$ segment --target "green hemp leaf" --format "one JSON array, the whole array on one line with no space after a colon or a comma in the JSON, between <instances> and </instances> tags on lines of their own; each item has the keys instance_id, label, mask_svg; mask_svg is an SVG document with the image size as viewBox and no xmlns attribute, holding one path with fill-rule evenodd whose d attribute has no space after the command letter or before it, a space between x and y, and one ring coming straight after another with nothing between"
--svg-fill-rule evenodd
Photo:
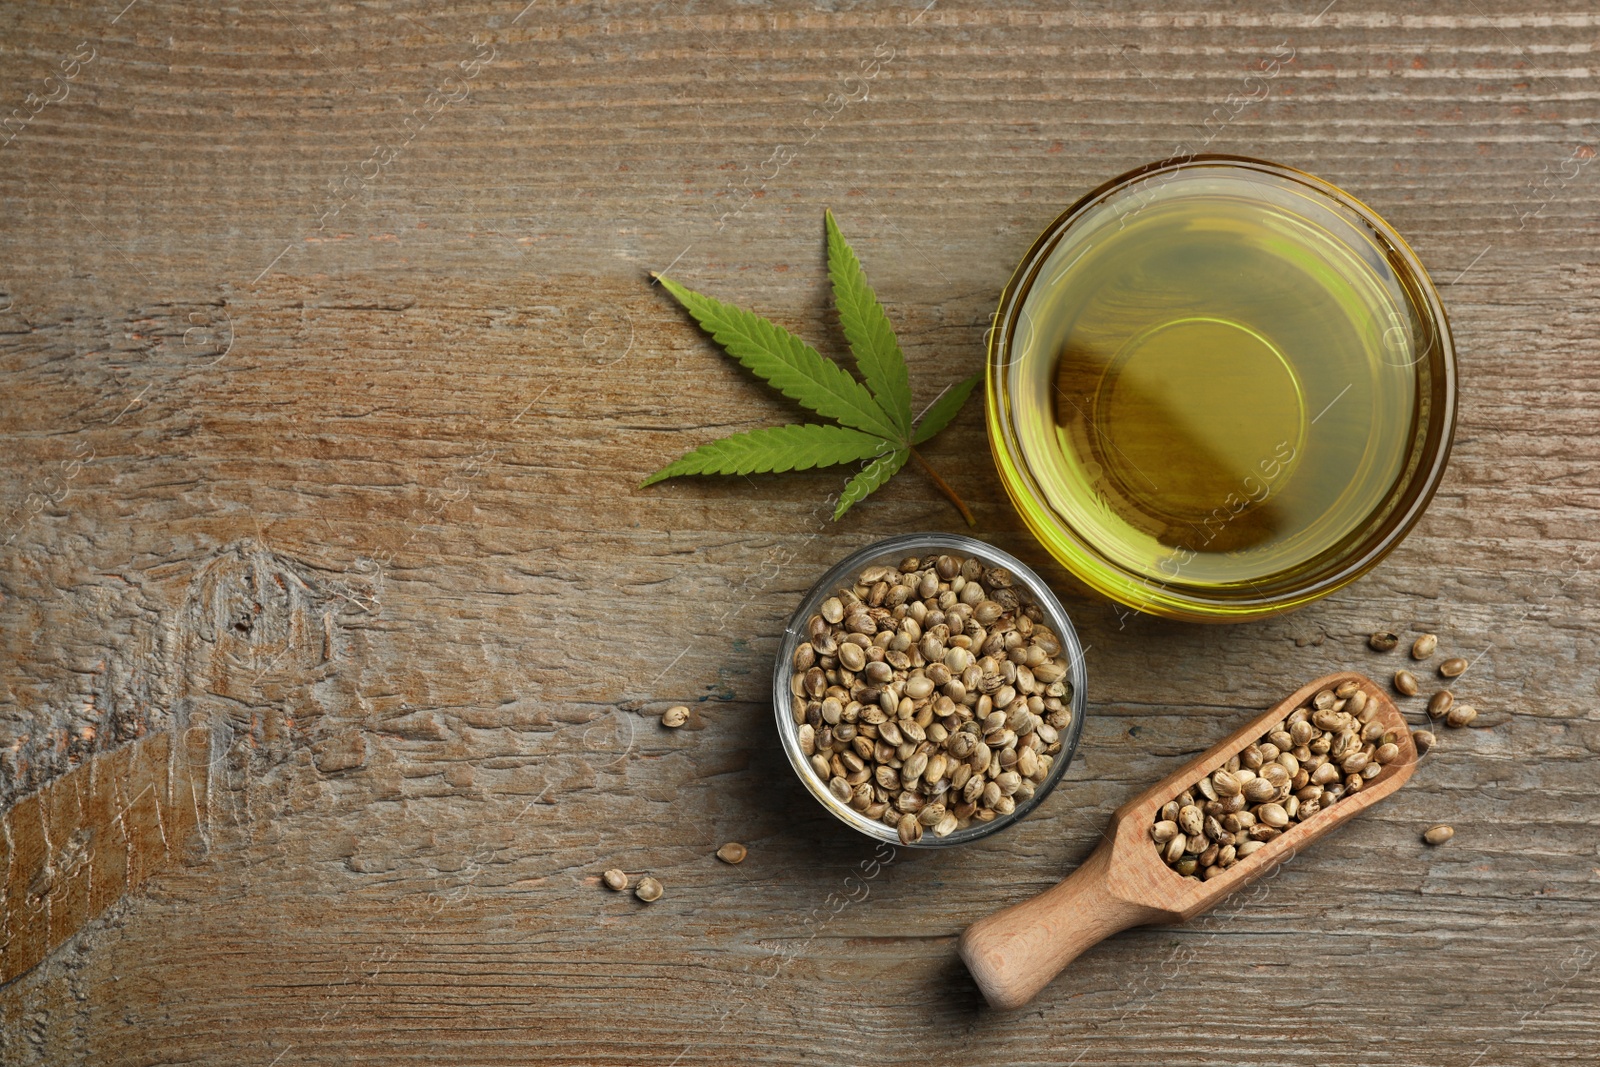
<instances>
[{"instance_id":1,"label":"green hemp leaf","mask_svg":"<svg viewBox=\"0 0 1600 1067\"><path fill-rule=\"evenodd\" d=\"M829 211L825 213L828 269L835 305L861 380L787 330L758 315L685 288L663 274L652 275L729 355L785 396L837 425L817 423L795 424L735 434L698 447L645 479L644 485L683 475L779 472L854 463L860 468L840 494L833 516L836 521L915 458L971 526L976 521L964 503L915 449L948 426L982 379L983 371L945 389L918 421L913 415L908 369L894 330L860 263Z\"/></svg>"}]
</instances>

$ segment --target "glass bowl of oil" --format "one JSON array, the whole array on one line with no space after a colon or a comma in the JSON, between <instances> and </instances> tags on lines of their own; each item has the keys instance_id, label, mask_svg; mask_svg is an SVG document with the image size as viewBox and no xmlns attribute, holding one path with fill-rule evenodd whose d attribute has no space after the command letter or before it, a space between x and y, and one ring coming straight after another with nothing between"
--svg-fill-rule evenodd
<instances>
[{"instance_id":1,"label":"glass bowl of oil","mask_svg":"<svg viewBox=\"0 0 1600 1067\"><path fill-rule=\"evenodd\" d=\"M1454 427L1457 383L1453 346L1443 306L1423 266L1398 233L1361 202L1318 178L1290 168L1242 157L1200 156L1143 166L1091 192L1056 220L1030 250L1002 295L989 341L986 405L991 444L1003 484L1028 527L1087 586L1136 611L1192 621L1243 621L1291 610L1345 586L1375 566L1418 521L1445 470Z\"/></svg>"}]
</instances>

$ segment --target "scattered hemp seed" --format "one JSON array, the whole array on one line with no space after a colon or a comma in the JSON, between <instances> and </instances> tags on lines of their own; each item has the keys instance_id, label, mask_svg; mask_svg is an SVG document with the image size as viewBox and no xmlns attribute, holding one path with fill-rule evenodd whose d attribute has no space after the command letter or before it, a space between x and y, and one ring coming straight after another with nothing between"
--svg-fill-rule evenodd
<instances>
[{"instance_id":1,"label":"scattered hemp seed","mask_svg":"<svg viewBox=\"0 0 1600 1067\"><path fill-rule=\"evenodd\" d=\"M1478 710L1470 705L1459 703L1449 689L1441 689L1429 697L1426 710L1430 719L1457 728L1468 726L1478 717ZM1415 639L1409 652L1414 660L1423 661L1432 656L1438 648L1437 634L1423 633ZM1401 669L1393 675L1393 689L1402 696L1417 696L1421 685L1416 676L1409 670ZM1470 660L1457 656L1450 656L1437 666L1438 675L1446 680L1458 678L1470 668ZM1398 646L1399 638L1391 632L1379 631L1371 634L1368 639L1369 646L1376 651L1389 651ZM1428 751L1438 740L1428 729L1411 733L1419 756ZM1486 721L1490 726L1501 720Z\"/></svg>"},{"instance_id":2,"label":"scattered hemp seed","mask_svg":"<svg viewBox=\"0 0 1600 1067\"><path fill-rule=\"evenodd\" d=\"M1427 706L1427 712L1430 718L1436 720L1444 718L1451 709L1455 702L1453 693L1447 689L1436 692L1430 699Z\"/></svg>"},{"instance_id":3,"label":"scattered hemp seed","mask_svg":"<svg viewBox=\"0 0 1600 1067\"><path fill-rule=\"evenodd\" d=\"M622 870L613 868L605 871L602 877L605 885L609 888L616 891L622 891L628 888L629 880L628 875Z\"/></svg>"},{"instance_id":4,"label":"scattered hemp seed","mask_svg":"<svg viewBox=\"0 0 1600 1067\"><path fill-rule=\"evenodd\" d=\"M1455 832L1451 826L1444 824L1440 824L1432 827L1424 832L1423 839L1428 845L1433 846L1441 845L1453 838Z\"/></svg>"},{"instance_id":5,"label":"scattered hemp seed","mask_svg":"<svg viewBox=\"0 0 1600 1067\"><path fill-rule=\"evenodd\" d=\"M660 898L663 893L663 886L655 877L647 876L640 880L635 890L635 894L638 899L647 903L652 902Z\"/></svg>"},{"instance_id":6,"label":"scattered hemp seed","mask_svg":"<svg viewBox=\"0 0 1600 1067\"><path fill-rule=\"evenodd\" d=\"M685 706L679 705L668 708L661 716L662 725L669 728L677 728L683 726L689 718L689 709Z\"/></svg>"},{"instance_id":7,"label":"scattered hemp seed","mask_svg":"<svg viewBox=\"0 0 1600 1067\"><path fill-rule=\"evenodd\" d=\"M731 864L737 864L743 861L748 853L746 846L737 842L728 842L719 848L715 854L722 861Z\"/></svg>"}]
</instances>

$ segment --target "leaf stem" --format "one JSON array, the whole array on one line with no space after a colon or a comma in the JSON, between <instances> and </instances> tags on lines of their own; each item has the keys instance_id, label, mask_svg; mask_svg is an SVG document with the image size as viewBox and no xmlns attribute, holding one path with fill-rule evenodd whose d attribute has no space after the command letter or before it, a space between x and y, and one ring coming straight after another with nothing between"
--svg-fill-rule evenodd
<instances>
[{"instance_id":1,"label":"leaf stem","mask_svg":"<svg viewBox=\"0 0 1600 1067\"><path fill-rule=\"evenodd\" d=\"M977 523L972 513L952 487L940 476L914 446L909 449L911 455L920 465L940 490L952 503L959 511L969 527L976 527Z\"/></svg>"}]
</instances>

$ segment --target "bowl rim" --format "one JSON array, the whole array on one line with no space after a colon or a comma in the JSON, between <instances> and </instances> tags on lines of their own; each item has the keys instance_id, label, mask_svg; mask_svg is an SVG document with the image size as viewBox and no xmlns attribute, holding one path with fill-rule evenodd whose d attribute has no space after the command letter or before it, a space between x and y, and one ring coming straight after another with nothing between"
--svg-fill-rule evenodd
<instances>
[{"instance_id":1,"label":"bowl rim","mask_svg":"<svg viewBox=\"0 0 1600 1067\"><path fill-rule=\"evenodd\" d=\"M1446 311L1428 272L1406 240L1371 207L1328 181L1293 167L1241 155L1205 153L1173 157L1139 166L1105 182L1083 195L1047 226L1029 248L1003 289L987 335L985 402L991 452L1009 498L1032 534L1080 583L1120 604L1138 611L1186 621L1215 622L1251 621L1291 611L1346 586L1377 566L1417 525L1442 481L1452 448L1457 415L1459 385L1454 343ZM1027 503L1043 500L1043 493L1027 467L1004 400L1004 371L1010 360L1010 342L1033 281L1049 256L1082 214L1107 196L1167 171L1176 173L1207 166L1227 166L1287 178L1356 213L1378 238L1387 243L1406 271L1400 281L1414 295L1435 333L1435 342L1418 363L1426 361L1437 370L1429 391L1437 418L1431 418L1416 467L1383 502L1391 512L1380 526L1312 581L1286 592L1207 594L1176 582L1167 583L1130 571L1101 554L1088 539L1042 504L1048 523L1030 513Z\"/></svg>"},{"instance_id":2,"label":"bowl rim","mask_svg":"<svg viewBox=\"0 0 1600 1067\"><path fill-rule=\"evenodd\" d=\"M1032 568L1006 551L970 536L937 532L922 532L892 536L872 543L844 557L820 577L804 594L785 626L774 661L773 676L774 720L789 763L808 792L840 821L867 836L899 847L944 848L970 843L1010 827L1031 813L1052 793L1075 757L1085 720L1087 677L1083 646L1067 612L1052 590ZM1062 643L1062 656L1067 659L1072 721L1062 732L1060 749L1050 771L1033 796L1018 805L1011 814L960 829L941 839L927 833L912 846L904 846L895 829L877 820L869 819L832 795L801 752L792 712L794 699L789 687L793 654L804 638L806 621L822 601L844 586L843 579L859 569L892 559L894 566L909 555L925 555L929 549L977 556L987 564L1007 568L1049 618L1049 626Z\"/></svg>"}]
</instances>

